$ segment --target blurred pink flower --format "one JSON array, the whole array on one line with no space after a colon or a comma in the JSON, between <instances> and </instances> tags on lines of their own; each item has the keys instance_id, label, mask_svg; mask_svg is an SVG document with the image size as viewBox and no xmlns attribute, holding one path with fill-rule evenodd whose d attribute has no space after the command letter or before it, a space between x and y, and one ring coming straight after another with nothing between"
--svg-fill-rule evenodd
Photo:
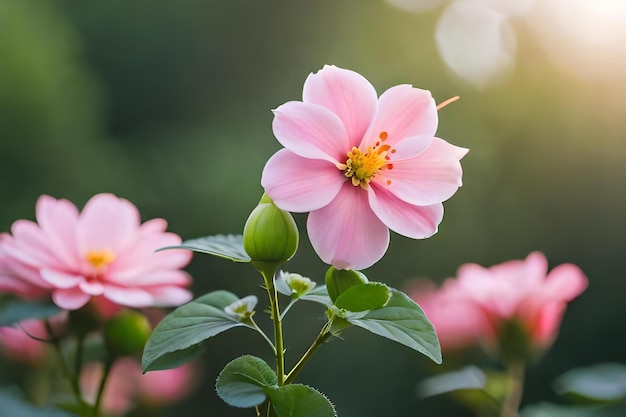
<instances>
[{"instance_id":1,"label":"blurred pink flower","mask_svg":"<svg viewBox=\"0 0 626 417\"><path fill-rule=\"evenodd\" d=\"M116 361L112 367L103 393L102 402L102 409L106 415L122 416L132 410L137 404L136 400L137 386L140 376L142 372L140 364L135 360L131 358L121 358ZM80 386L83 398L89 403L93 405L95 403L103 372L103 364L98 362L92 362L85 365L81 374L80 381Z\"/></svg>"},{"instance_id":2,"label":"blurred pink flower","mask_svg":"<svg viewBox=\"0 0 626 417\"><path fill-rule=\"evenodd\" d=\"M26 220L17 220L11 227L12 236L2 237L0 249L9 260L4 266L10 270L3 275L11 277L11 283L18 277L28 285L40 286L52 294L53 301L62 308L71 310L81 308L93 297L103 297L116 304L134 307L179 305L191 299L191 293L183 287L189 286L190 278L181 268L187 265L191 258L191 252L180 250L154 252L158 248L180 244L181 240L178 235L164 232L168 224L162 219L153 219L141 224L138 210L132 203L111 194L98 194L90 199L80 213L74 204L64 199L57 199L44 195L38 199L36 207L37 223Z\"/></svg>"},{"instance_id":3,"label":"blurred pink flower","mask_svg":"<svg viewBox=\"0 0 626 417\"><path fill-rule=\"evenodd\" d=\"M127 414L139 404L150 407L160 407L174 403L190 393L195 386L196 379L193 364L188 364L174 369L151 372L144 375L139 362L131 357L119 358L114 364L105 386L102 403L103 411L107 414L119 416ZM81 375L80 384L83 397L91 404L95 403L98 388L102 377L103 367L101 363L90 363L85 366Z\"/></svg>"},{"instance_id":4,"label":"blurred pink flower","mask_svg":"<svg viewBox=\"0 0 626 417\"><path fill-rule=\"evenodd\" d=\"M410 282L405 289L406 294L419 304L435 328L443 351L454 351L477 345L486 330L482 314L475 306L463 298L463 294L459 292L458 287L455 280L451 279L445 281L441 288L436 289L433 282L422 279L417 279Z\"/></svg>"},{"instance_id":5,"label":"blurred pink flower","mask_svg":"<svg viewBox=\"0 0 626 417\"><path fill-rule=\"evenodd\" d=\"M197 381L193 363L185 365L172 369L149 372L140 376L139 385L139 400L141 404L151 407L161 407L178 401L190 394Z\"/></svg>"},{"instance_id":6,"label":"blurred pink flower","mask_svg":"<svg viewBox=\"0 0 626 417\"><path fill-rule=\"evenodd\" d=\"M340 269L364 269L374 264L384 255L389 243L389 229L410 238L425 238L435 234L443 216L442 202L451 197L461 184L462 170L459 160L468 152L434 136L438 125L437 109L430 92L407 85L391 87L378 98L374 88L361 74L333 66L325 66L322 70L309 76L305 82L302 101L286 102L274 111L273 131L279 142L285 147L272 156L264 168L261 182L267 193L280 209L295 212L310 212L307 224L308 233L313 247L322 260Z\"/></svg>"},{"instance_id":7,"label":"blurred pink flower","mask_svg":"<svg viewBox=\"0 0 626 417\"><path fill-rule=\"evenodd\" d=\"M47 353L47 347L46 343L35 339L33 337L45 340L49 339L49 336L42 321L38 320L25 320L19 323L19 327L0 327L0 352L6 357L12 360L33 365L41 364L46 359Z\"/></svg>"},{"instance_id":8,"label":"blurred pink flower","mask_svg":"<svg viewBox=\"0 0 626 417\"><path fill-rule=\"evenodd\" d=\"M505 327L513 323L522 327L532 347L542 349L548 347L556 337L567 303L585 291L588 281L581 269L572 264L563 264L556 267L548 273L548 264L545 256L539 252L533 252L524 260L513 260L487 268L472 263L463 265L458 270L456 286L459 292L482 313L485 320L488 337L494 342L503 336L502 332Z\"/></svg>"}]
</instances>

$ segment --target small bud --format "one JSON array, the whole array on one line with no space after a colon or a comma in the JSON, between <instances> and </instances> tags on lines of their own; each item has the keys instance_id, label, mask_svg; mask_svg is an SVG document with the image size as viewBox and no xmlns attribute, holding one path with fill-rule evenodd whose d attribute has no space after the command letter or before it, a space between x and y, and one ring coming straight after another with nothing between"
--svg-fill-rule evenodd
<instances>
[{"instance_id":1,"label":"small bud","mask_svg":"<svg viewBox=\"0 0 626 417\"><path fill-rule=\"evenodd\" d=\"M289 260L296 252L298 245L299 235L296 223L290 213L280 209L264 194L257 207L253 210L245 224L243 234L243 242L244 248L253 261L258 263L281 264Z\"/></svg>"},{"instance_id":2,"label":"small bud","mask_svg":"<svg viewBox=\"0 0 626 417\"><path fill-rule=\"evenodd\" d=\"M224 312L230 316L240 321L244 321L250 318L254 311L255 306L257 305L258 299L255 295L250 295L232 303L224 308Z\"/></svg>"},{"instance_id":3,"label":"small bud","mask_svg":"<svg viewBox=\"0 0 626 417\"><path fill-rule=\"evenodd\" d=\"M123 356L136 354L141 352L151 333L152 329L147 317L137 311L129 310L124 310L113 318L106 324L104 337L108 350L115 356Z\"/></svg>"}]
</instances>

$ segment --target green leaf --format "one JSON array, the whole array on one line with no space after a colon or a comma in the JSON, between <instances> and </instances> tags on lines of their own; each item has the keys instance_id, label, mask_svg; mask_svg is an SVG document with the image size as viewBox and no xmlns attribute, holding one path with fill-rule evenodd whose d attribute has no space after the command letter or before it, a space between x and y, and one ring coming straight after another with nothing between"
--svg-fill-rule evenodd
<instances>
[{"instance_id":1,"label":"green leaf","mask_svg":"<svg viewBox=\"0 0 626 417\"><path fill-rule=\"evenodd\" d=\"M267 387L265 390L278 417L336 417L335 409L328 399L318 391L310 387L299 384L292 384L279 387Z\"/></svg>"},{"instance_id":2,"label":"green leaf","mask_svg":"<svg viewBox=\"0 0 626 417\"><path fill-rule=\"evenodd\" d=\"M555 380L554 385L555 391L560 394L565 395L575 396L579 399L584 399L605 402L619 401L626 398L626 365L619 363L600 363L592 366L570 370Z\"/></svg>"},{"instance_id":3,"label":"green leaf","mask_svg":"<svg viewBox=\"0 0 626 417\"><path fill-rule=\"evenodd\" d=\"M266 398L266 394L264 388L274 386L278 383L277 377L273 370L269 367L265 361L257 357L247 355L238 358L227 364L218 377L216 385L218 396L228 404L235 407L248 408L256 406L264 402Z\"/></svg>"},{"instance_id":4,"label":"green leaf","mask_svg":"<svg viewBox=\"0 0 626 417\"><path fill-rule=\"evenodd\" d=\"M28 302L20 300L14 300L0 305L0 326L10 326L20 321L28 319L42 319L54 316L60 313L61 309L57 306L53 304L45 304L32 302Z\"/></svg>"},{"instance_id":5,"label":"green leaf","mask_svg":"<svg viewBox=\"0 0 626 417\"><path fill-rule=\"evenodd\" d=\"M158 250L177 249L184 249L191 250L196 252L208 254L227 259L236 262L251 262L251 258L246 252L243 245L243 235L215 235L183 241L181 245L165 247Z\"/></svg>"},{"instance_id":6,"label":"green leaf","mask_svg":"<svg viewBox=\"0 0 626 417\"><path fill-rule=\"evenodd\" d=\"M449 372L423 379L417 388L417 392L420 398L425 398L451 392L458 390L479 389L483 389L487 383L487 378L484 372L475 366L471 365L457 371Z\"/></svg>"},{"instance_id":7,"label":"green leaf","mask_svg":"<svg viewBox=\"0 0 626 417\"><path fill-rule=\"evenodd\" d=\"M370 282L363 284L358 284L351 287L346 290L337 297L334 303L336 307L353 312L362 312L362 311L379 309L385 306L391 297L391 293L389 287L381 283Z\"/></svg>"},{"instance_id":8,"label":"green leaf","mask_svg":"<svg viewBox=\"0 0 626 417\"><path fill-rule=\"evenodd\" d=\"M227 291L220 290L206 294L178 308L164 318L154 329L144 348L142 363L144 372L161 369L169 369L180 365L196 357L199 352L199 344L209 338L234 327L241 326L249 326L224 312L225 307L240 299L237 296Z\"/></svg>"},{"instance_id":9,"label":"green leaf","mask_svg":"<svg viewBox=\"0 0 626 417\"><path fill-rule=\"evenodd\" d=\"M0 417L75 417L78 415L60 409L50 408L42 408L35 406L16 396L6 391L0 391Z\"/></svg>"},{"instance_id":10,"label":"green leaf","mask_svg":"<svg viewBox=\"0 0 626 417\"><path fill-rule=\"evenodd\" d=\"M337 299L337 297L352 286L367 283L368 281L367 277L362 272L351 270L339 270L331 266L327 271L325 275L325 282L329 296L333 302Z\"/></svg>"},{"instance_id":11,"label":"green leaf","mask_svg":"<svg viewBox=\"0 0 626 417\"><path fill-rule=\"evenodd\" d=\"M392 295L386 306L376 310L371 310L364 315L360 313L350 313L344 318L350 323L378 335L400 343L425 355L438 364L442 362L441 351L437 335L432 325L418 305L404 293L396 289L390 288Z\"/></svg>"},{"instance_id":12,"label":"green leaf","mask_svg":"<svg viewBox=\"0 0 626 417\"><path fill-rule=\"evenodd\" d=\"M328 294L326 286L322 285L323 286L317 286L299 299L303 300L310 301L322 304L328 307L332 305L332 302Z\"/></svg>"},{"instance_id":13,"label":"green leaf","mask_svg":"<svg viewBox=\"0 0 626 417\"><path fill-rule=\"evenodd\" d=\"M527 406L522 409L519 415L521 417L621 417L626 416L624 407L599 407L601 406L591 407L568 406L546 403L538 403Z\"/></svg>"}]
</instances>

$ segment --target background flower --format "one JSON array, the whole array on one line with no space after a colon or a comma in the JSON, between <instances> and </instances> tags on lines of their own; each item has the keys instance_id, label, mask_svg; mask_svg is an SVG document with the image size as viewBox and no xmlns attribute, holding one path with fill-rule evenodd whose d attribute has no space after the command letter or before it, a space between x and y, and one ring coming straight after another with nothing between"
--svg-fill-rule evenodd
<instances>
[{"instance_id":1,"label":"background flower","mask_svg":"<svg viewBox=\"0 0 626 417\"><path fill-rule=\"evenodd\" d=\"M5 356L13 361L37 365L41 364L46 358L48 354L47 343L34 339L33 337L45 340L49 339L49 336L42 321L38 320L25 320L20 322L18 327L0 327L0 351Z\"/></svg>"},{"instance_id":2,"label":"background flower","mask_svg":"<svg viewBox=\"0 0 626 417\"><path fill-rule=\"evenodd\" d=\"M125 357L117 360L113 366L106 384L102 402L104 413L118 416L125 415L139 405L152 408L166 406L180 400L191 393L197 381L192 362L174 369L150 372L144 375L139 361L130 357ZM95 401L103 370L102 363L89 363L84 368L80 381L81 390L86 400L92 403Z\"/></svg>"},{"instance_id":3,"label":"background flower","mask_svg":"<svg viewBox=\"0 0 626 417\"><path fill-rule=\"evenodd\" d=\"M547 348L555 338L568 302L574 299L584 291L587 285L587 279L580 268L572 264L563 264L556 267L548 273L548 265L545 256L539 252L533 252L524 260L513 260L487 268L474 264L465 264L459 268L457 275L459 290L464 294L466 299L482 312L493 339L497 339L507 324L514 320L522 326L534 348Z\"/></svg>"},{"instance_id":4,"label":"background flower","mask_svg":"<svg viewBox=\"0 0 626 417\"><path fill-rule=\"evenodd\" d=\"M5 276L23 281L25 287L37 285L50 292L55 303L62 308L71 310L81 308L93 297L102 297L117 304L135 307L159 305L179 305L191 299L191 293L183 287L189 286L190 278L181 268L187 265L191 258L191 252L178 250L155 252L158 248L179 244L181 240L178 235L165 232L167 224L164 219L153 219L141 224L138 210L132 203L111 194L98 194L89 200L81 213L70 201L43 195L38 199L36 207L37 223L27 220L19 220L13 223L10 236L5 235L1 240L0 250L5 256Z\"/></svg>"},{"instance_id":5,"label":"background flower","mask_svg":"<svg viewBox=\"0 0 626 417\"><path fill-rule=\"evenodd\" d=\"M409 282L405 288L405 292L420 305L435 328L443 351L454 351L477 345L485 333L486 327L481 312L472 304L463 298L463 294L459 290L455 280L450 279L444 282L438 290L432 282L424 279L416 279Z\"/></svg>"},{"instance_id":6,"label":"background flower","mask_svg":"<svg viewBox=\"0 0 626 417\"><path fill-rule=\"evenodd\" d=\"M434 234L443 216L442 202L450 198L461 184L462 171L459 161L468 151L434 137L438 122L437 109L430 92L401 84L389 89L378 98L374 88L361 74L333 66L326 66L305 80L302 101L292 101L279 106L274 112L273 131L279 142L285 147L270 158L263 171L261 184L278 207L292 212L310 212L307 223L308 234L314 249L323 261L341 269L364 269L374 264L385 254L389 240L389 229L412 238L425 238Z\"/></svg>"}]
</instances>

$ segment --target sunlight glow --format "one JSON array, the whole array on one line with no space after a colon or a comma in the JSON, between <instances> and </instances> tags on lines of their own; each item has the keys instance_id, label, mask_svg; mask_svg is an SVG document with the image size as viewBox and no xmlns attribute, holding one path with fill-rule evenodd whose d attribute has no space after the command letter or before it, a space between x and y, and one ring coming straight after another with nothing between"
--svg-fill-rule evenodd
<instances>
[{"instance_id":1,"label":"sunlight glow","mask_svg":"<svg viewBox=\"0 0 626 417\"><path fill-rule=\"evenodd\" d=\"M558 66L579 77L588 79L611 78L623 76L626 68L626 0L551 0L537 2L534 10L528 17L528 21L538 41Z\"/></svg>"}]
</instances>

